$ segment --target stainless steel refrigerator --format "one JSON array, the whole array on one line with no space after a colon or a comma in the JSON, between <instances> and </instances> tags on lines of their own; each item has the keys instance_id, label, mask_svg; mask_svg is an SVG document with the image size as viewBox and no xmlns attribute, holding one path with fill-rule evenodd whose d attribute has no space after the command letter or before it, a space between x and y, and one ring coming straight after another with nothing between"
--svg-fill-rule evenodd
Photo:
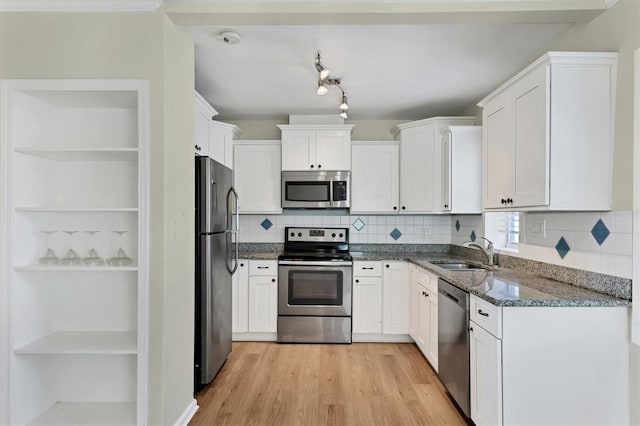
<instances>
[{"instance_id":1,"label":"stainless steel refrigerator","mask_svg":"<svg viewBox=\"0 0 640 426\"><path fill-rule=\"evenodd\" d=\"M232 170L207 157L195 157L195 174L196 202L195 217L196 226L195 253L195 337L194 360L194 394L213 380L231 351L232 330L232 276L237 268L238 258L238 247L235 240L238 232L238 196L232 185Z\"/></svg>"}]
</instances>

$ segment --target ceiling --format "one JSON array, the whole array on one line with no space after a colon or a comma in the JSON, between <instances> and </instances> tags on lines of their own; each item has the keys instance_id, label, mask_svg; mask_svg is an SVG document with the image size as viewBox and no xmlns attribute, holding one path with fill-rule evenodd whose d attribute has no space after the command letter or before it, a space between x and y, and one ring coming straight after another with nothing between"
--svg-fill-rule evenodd
<instances>
[{"instance_id":1,"label":"ceiling","mask_svg":"<svg viewBox=\"0 0 640 426\"><path fill-rule=\"evenodd\" d=\"M336 87L330 87L328 95L316 96L318 74L314 67L316 51L321 50L323 65L342 78L342 86L349 98L349 119L402 119L411 120L440 115L456 115L478 101L541 54L546 45L568 28L569 24L486 24L363 25L188 26L187 30L195 42L196 68L196 89L217 109L220 120L257 119L284 119L290 114L337 114L342 92ZM232 30L241 35L241 42L235 46L216 41L216 35L224 30Z\"/></svg>"}]
</instances>

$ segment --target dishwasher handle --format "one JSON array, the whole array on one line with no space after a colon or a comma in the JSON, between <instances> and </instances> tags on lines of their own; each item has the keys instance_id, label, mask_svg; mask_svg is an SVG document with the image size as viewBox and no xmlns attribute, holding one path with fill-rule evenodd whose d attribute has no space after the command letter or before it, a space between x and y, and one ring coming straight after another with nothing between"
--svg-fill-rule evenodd
<instances>
[{"instance_id":1,"label":"dishwasher handle","mask_svg":"<svg viewBox=\"0 0 640 426\"><path fill-rule=\"evenodd\" d=\"M439 289L439 292L453 301L457 304L460 304L459 299L455 297L447 292L441 289Z\"/></svg>"}]
</instances>

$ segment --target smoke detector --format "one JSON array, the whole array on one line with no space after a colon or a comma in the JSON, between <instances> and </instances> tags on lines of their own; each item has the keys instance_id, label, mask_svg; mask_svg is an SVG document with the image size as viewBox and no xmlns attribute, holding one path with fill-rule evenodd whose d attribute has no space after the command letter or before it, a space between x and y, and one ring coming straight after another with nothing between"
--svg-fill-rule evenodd
<instances>
[{"instance_id":1,"label":"smoke detector","mask_svg":"<svg viewBox=\"0 0 640 426\"><path fill-rule=\"evenodd\" d=\"M216 39L220 42L231 45L234 45L239 44L241 39L239 34L235 32L231 31L224 31L219 33Z\"/></svg>"}]
</instances>

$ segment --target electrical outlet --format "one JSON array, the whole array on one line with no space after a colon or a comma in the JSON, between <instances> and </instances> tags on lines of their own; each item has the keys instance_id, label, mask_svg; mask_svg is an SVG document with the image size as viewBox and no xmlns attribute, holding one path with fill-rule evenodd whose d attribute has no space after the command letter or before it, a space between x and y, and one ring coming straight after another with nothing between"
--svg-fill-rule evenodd
<instances>
[{"instance_id":1,"label":"electrical outlet","mask_svg":"<svg viewBox=\"0 0 640 426\"><path fill-rule=\"evenodd\" d=\"M425 239L431 239L432 237L432 229L430 228L422 228L422 238Z\"/></svg>"},{"instance_id":2,"label":"electrical outlet","mask_svg":"<svg viewBox=\"0 0 640 426\"><path fill-rule=\"evenodd\" d=\"M544 219L538 219L534 221L532 228L531 234L536 237L543 238L545 237L546 233L546 220Z\"/></svg>"}]
</instances>

